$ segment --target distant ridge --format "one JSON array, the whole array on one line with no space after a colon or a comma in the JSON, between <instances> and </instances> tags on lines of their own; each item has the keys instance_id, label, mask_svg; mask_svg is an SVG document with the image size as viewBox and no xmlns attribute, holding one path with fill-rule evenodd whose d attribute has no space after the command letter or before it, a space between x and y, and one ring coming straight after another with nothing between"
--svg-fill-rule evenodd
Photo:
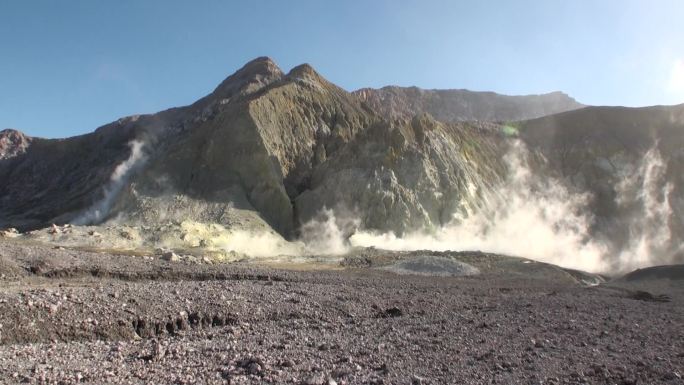
<instances>
[{"instance_id":1,"label":"distant ridge","mask_svg":"<svg viewBox=\"0 0 684 385\"><path fill-rule=\"evenodd\" d=\"M355 91L354 94L360 98L372 108L387 118L396 118L407 119L418 113L423 112L431 114L435 119L446 122L467 121L514 121L531 119L584 107L585 106L562 92L555 92L539 95L511 96L498 94L493 92L478 92L466 90L427 90L415 87L407 87L390 86L379 89L366 88Z\"/></svg>"}]
</instances>

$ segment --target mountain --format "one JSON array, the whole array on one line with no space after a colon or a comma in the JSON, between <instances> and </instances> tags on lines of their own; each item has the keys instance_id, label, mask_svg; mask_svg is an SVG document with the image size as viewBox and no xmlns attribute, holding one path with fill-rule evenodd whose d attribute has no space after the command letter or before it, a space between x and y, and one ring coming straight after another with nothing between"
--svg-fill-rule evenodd
<instances>
[{"instance_id":1,"label":"mountain","mask_svg":"<svg viewBox=\"0 0 684 385\"><path fill-rule=\"evenodd\" d=\"M387 118L393 119L398 118L403 119L410 118L418 113L423 112L429 113L438 120L445 122L472 121L512 121L525 120L581 108L585 106L560 91L541 95L513 96L503 95L490 92L477 92L466 90L427 90L414 87L403 87L389 86L379 89L366 88L353 92L372 108Z\"/></svg>"},{"instance_id":2,"label":"mountain","mask_svg":"<svg viewBox=\"0 0 684 385\"><path fill-rule=\"evenodd\" d=\"M324 79L309 65L301 65L284 74L269 58L257 58L226 79L212 93L189 106L153 114L125 118L97 129L94 133L72 138L52 140L33 138L25 153L0 163L0 227L38 228L54 223L99 223L115 217L129 222L156 223L175 220L192 220L240 227L253 223L263 228L270 227L285 236L293 236L300 225L312 219L325 208L362 212L364 227L400 232L442 224L456 207L476 198L477 189L485 188L483 178L473 176L480 171L492 179L503 169L496 155L501 137L494 126L440 123L425 114L404 122L390 123L351 94ZM473 164L468 160L480 157L486 161ZM474 186L465 190L466 182Z\"/></svg>"},{"instance_id":3,"label":"mountain","mask_svg":"<svg viewBox=\"0 0 684 385\"><path fill-rule=\"evenodd\" d=\"M654 261L673 261L682 244L684 208L684 106L638 108L584 107L561 93L523 98L463 91L426 91L396 88L349 93L325 79L306 63L284 73L271 59L257 58L224 80L215 90L191 105L151 114L122 118L85 135L63 139L31 138L11 129L0 132L0 228L38 229L55 224L132 226L154 240L170 226L183 229L172 236L202 246L223 229L275 234L281 238L307 240L311 232L344 239L356 234L369 245L396 248L477 249L542 258L608 258L610 262L639 267ZM399 96L387 108L376 103L378 95L388 92ZM571 110L534 119L511 122L561 110ZM127 230L121 230L122 237L132 237Z\"/></svg>"}]
</instances>

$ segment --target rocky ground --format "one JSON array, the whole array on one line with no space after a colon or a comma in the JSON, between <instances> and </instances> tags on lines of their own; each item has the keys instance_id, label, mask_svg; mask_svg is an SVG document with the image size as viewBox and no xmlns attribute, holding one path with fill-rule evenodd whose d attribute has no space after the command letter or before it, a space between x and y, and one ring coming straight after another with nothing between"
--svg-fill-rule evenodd
<instances>
[{"instance_id":1,"label":"rocky ground","mask_svg":"<svg viewBox=\"0 0 684 385\"><path fill-rule=\"evenodd\" d=\"M156 256L133 256L60 248L5 239L0 242L0 383L121 384L241 384L255 383L335 384L382 384L682 384L684 372L684 280L616 280L593 287L581 283L599 277L522 260L480 253L443 253L419 275L404 274L426 259L424 253L389 254L376 250L362 250L339 261L288 265L301 271L284 270L252 262L214 264L166 260ZM447 266L452 272L474 274L461 276L427 276L436 266ZM399 260L399 270L386 268Z\"/></svg>"}]
</instances>

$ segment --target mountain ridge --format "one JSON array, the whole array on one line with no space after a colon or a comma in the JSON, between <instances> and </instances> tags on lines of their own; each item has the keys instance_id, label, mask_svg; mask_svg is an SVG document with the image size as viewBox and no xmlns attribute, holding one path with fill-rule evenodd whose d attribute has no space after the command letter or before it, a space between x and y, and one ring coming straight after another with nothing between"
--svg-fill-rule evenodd
<instances>
[{"instance_id":1,"label":"mountain ridge","mask_svg":"<svg viewBox=\"0 0 684 385\"><path fill-rule=\"evenodd\" d=\"M677 171L684 169L679 149L684 118L681 106L636 109L620 107L583 107L529 120L500 119L524 112L534 116L540 104L491 93L474 93L479 98L493 95L497 100L475 105L470 112L485 118L465 121L432 114L431 107L419 98L397 116L368 101L378 96L369 90L369 98L345 91L304 63L285 73L270 59L263 56L247 63L196 103L155 113L121 118L84 135L63 139L32 138L14 130L1 132L0 176L0 226L31 230L55 223L95 224L117 223L163 229L163 223L220 225L228 229L273 233L288 239L302 238L307 223L323 220L331 212L341 237L347 237L359 230L404 236L420 232L434 233L485 212L493 201L501 200L511 176L516 172L508 155L521 141L530 151L523 155L533 179L550 180L576 194L588 194L591 225L586 236L599 237L617 253L628 245L637 214L654 201L667 210L668 246L652 248L667 256L680 243L683 182ZM635 189L644 188L646 180L657 184L647 202ZM641 165L644 158L656 163L649 170ZM437 92L414 89L418 96ZM652 174L650 179L638 174L643 169ZM551 101L540 108L557 108ZM619 184L630 175L631 185ZM404 89L394 88L404 98ZM561 92L554 96L567 101ZM665 188L668 195L657 194Z\"/></svg>"},{"instance_id":2,"label":"mountain ridge","mask_svg":"<svg viewBox=\"0 0 684 385\"><path fill-rule=\"evenodd\" d=\"M480 120L493 121L511 121L524 120L585 107L585 106L561 91L535 95L522 95L510 96L488 91L472 91L464 89L424 89L413 87L387 86L379 89L365 88L353 92L359 97L384 116L388 118L408 118L422 111L429 113L439 120L447 122Z\"/></svg>"}]
</instances>

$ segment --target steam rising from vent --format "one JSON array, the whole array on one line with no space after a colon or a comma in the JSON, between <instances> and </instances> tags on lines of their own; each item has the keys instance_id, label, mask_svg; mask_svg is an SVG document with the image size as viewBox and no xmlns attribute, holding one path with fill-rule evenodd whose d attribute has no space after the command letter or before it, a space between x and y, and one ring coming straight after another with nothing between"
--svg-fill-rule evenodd
<instances>
[{"instance_id":1,"label":"steam rising from vent","mask_svg":"<svg viewBox=\"0 0 684 385\"><path fill-rule=\"evenodd\" d=\"M325 208L319 215L319 217L304 224L301 229L301 239L306 246L305 249L307 253L314 254L340 255L349 251L349 238L356 230L360 224L360 220L351 218L347 218L336 216L333 210Z\"/></svg>"},{"instance_id":2,"label":"steam rising from vent","mask_svg":"<svg viewBox=\"0 0 684 385\"><path fill-rule=\"evenodd\" d=\"M351 236L351 244L359 246L371 246L394 250L478 250L497 253L522 256L567 267L596 271L606 268L603 257L607 250L605 246L591 239L589 232L592 218L583 210L589 200L587 195L572 194L557 180L536 178L526 162L529 155L522 142L515 141L505 159L509 169L509 179L489 196L484 207L468 216L458 215L447 225L432 233L412 233L400 238L391 233L379 234L365 231Z\"/></svg>"},{"instance_id":3,"label":"steam rising from vent","mask_svg":"<svg viewBox=\"0 0 684 385\"><path fill-rule=\"evenodd\" d=\"M128 143L130 150L130 154L128 158L116 166L108 184L104 189L104 195L102 199L94 204L72 222L73 224L82 225L96 224L102 222L108 215L115 200L133 173L147 161L147 157L143 150L145 145L144 141L134 140Z\"/></svg>"},{"instance_id":4,"label":"steam rising from vent","mask_svg":"<svg viewBox=\"0 0 684 385\"><path fill-rule=\"evenodd\" d=\"M392 233L381 233L360 229L362 222L354 211L322 209L318 217L300 227L300 239L290 243L274 232L260 232L247 229L228 229L216 224L209 226L183 221L178 231L157 240L162 246L182 248L203 247L209 250L231 251L256 257L301 256L319 255L324 256L345 254L355 247L373 247L390 250L480 251L524 257L586 271L616 273L656 264L670 263L673 253L678 251L673 245L672 223L674 219L672 196L674 185L668 181L667 166L656 146L649 150L638 164L623 164L615 176L617 197L615 202L621 214L610 227L624 229L628 234L622 244L608 240L594 230L595 220L590 210L591 195L571 191L560 181L531 168L531 160L538 167L539 154L529 152L521 141L512 139L510 149L504 158L508 168L507 179L479 197L477 203L455 205L462 208L447 225L432 230L409 233L399 237ZM131 141L129 158L116 166L104 191L103 198L75 220L74 224L91 224L101 222L107 218L117 197L135 171L147 161L143 141Z\"/></svg>"},{"instance_id":5,"label":"steam rising from vent","mask_svg":"<svg viewBox=\"0 0 684 385\"><path fill-rule=\"evenodd\" d=\"M325 211L324 220L305 224L302 238L307 245L316 245L313 250L327 249L329 254L343 254L352 246L369 247L391 250L424 250L447 251L476 250L525 257L566 267L596 272L621 272L655 264L669 263L672 252L670 222L673 212L669 201L673 186L665 180L666 167L656 147L650 150L638 165L625 168L619 178L617 205L629 206L631 214L626 220L630 235L628 245L616 251L612 244L602 240L590 231L594 220L589 210L590 195L573 193L558 180L533 173L528 162L530 155L523 143L515 140L505 158L509 171L508 180L482 199L484 205L470 212L456 214L449 224L431 232L415 232L399 237L392 233L380 233L360 230L349 237L338 225L350 220L339 221L331 211Z\"/></svg>"},{"instance_id":6,"label":"steam rising from vent","mask_svg":"<svg viewBox=\"0 0 684 385\"><path fill-rule=\"evenodd\" d=\"M641 164L634 170L627 170L617 189L618 195L617 204L633 213L629 219L629 242L627 246L620 254L616 268L626 270L649 265L668 256L671 238L670 222L673 212L670 201L673 188L672 183L665 181L666 166L655 145L646 153Z\"/></svg>"}]
</instances>

